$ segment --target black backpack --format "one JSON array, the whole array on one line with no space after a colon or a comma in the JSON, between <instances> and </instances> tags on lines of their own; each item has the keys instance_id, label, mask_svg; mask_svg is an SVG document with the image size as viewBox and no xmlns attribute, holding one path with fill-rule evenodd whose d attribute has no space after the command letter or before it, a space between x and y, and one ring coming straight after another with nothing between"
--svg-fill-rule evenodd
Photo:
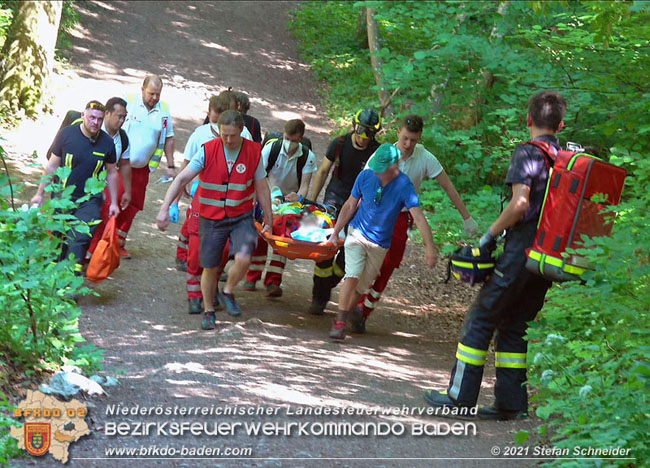
<instances>
[{"instance_id":1,"label":"black backpack","mask_svg":"<svg viewBox=\"0 0 650 468\"><path fill-rule=\"evenodd\" d=\"M266 132L261 146L264 147L268 144L272 145L266 169L267 175L275 164L279 156L281 150L283 139L283 134L279 132ZM298 159L297 164L297 173L298 185L300 186L302 178L302 172L307 161L312 144L309 138L304 137L301 141L303 153Z\"/></svg>"}]
</instances>

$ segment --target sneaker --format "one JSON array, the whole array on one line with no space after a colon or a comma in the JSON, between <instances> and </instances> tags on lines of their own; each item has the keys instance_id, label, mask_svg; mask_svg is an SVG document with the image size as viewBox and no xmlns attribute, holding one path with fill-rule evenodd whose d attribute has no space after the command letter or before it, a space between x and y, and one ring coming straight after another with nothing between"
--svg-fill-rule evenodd
<instances>
[{"instance_id":1,"label":"sneaker","mask_svg":"<svg viewBox=\"0 0 650 468\"><path fill-rule=\"evenodd\" d=\"M323 315L325 310L326 304L322 304L315 301L312 301L312 302L309 309L309 313L313 315Z\"/></svg>"},{"instance_id":2,"label":"sneaker","mask_svg":"<svg viewBox=\"0 0 650 468\"><path fill-rule=\"evenodd\" d=\"M428 390L424 392L424 400L430 405L443 411L436 412L436 416L448 417L467 420L474 419L474 413L471 411L475 408L461 406L455 403L448 395L446 390L444 391Z\"/></svg>"},{"instance_id":3,"label":"sneaker","mask_svg":"<svg viewBox=\"0 0 650 468\"><path fill-rule=\"evenodd\" d=\"M223 310L225 306L225 300L223 297L222 293L217 291L213 304L215 311L219 310Z\"/></svg>"},{"instance_id":4,"label":"sneaker","mask_svg":"<svg viewBox=\"0 0 650 468\"><path fill-rule=\"evenodd\" d=\"M222 295L224 302L225 307L229 315L236 317L241 315L241 310L233 294L229 294L224 292Z\"/></svg>"},{"instance_id":5,"label":"sneaker","mask_svg":"<svg viewBox=\"0 0 650 468\"><path fill-rule=\"evenodd\" d=\"M352 333L362 334L366 332L366 321L367 317L364 316L363 309L361 305L357 305L352 312L350 319L351 329Z\"/></svg>"},{"instance_id":6,"label":"sneaker","mask_svg":"<svg viewBox=\"0 0 650 468\"><path fill-rule=\"evenodd\" d=\"M130 253L124 249L125 248L120 247L120 257L123 259L131 259L132 257Z\"/></svg>"},{"instance_id":7,"label":"sneaker","mask_svg":"<svg viewBox=\"0 0 650 468\"><path fill-rule=\"evenodd\" d=\"M255 282L251 282L246 280L243 284L243 290L251 292L256 291L256 286Z\"/></svg>"},{"instance_id":8,"label":"sneaker","mask_svg":"<svg viewBox=\"0 0 650 468\"><path fill-rule=\"evenodd\" d=\"M346 321L341 321L333 320L332 327L330 331L329 336L332 340L343 341L346 335L345 328L346 330Z\"/></svg>"},{"instance_id":9,"label":"sneaker","mask_svg":"<svg viewBox=\"0 0 650 468\"><path fill-rule=\"evenodd\" d=\"M214 311L207 311L209 312L205 312L203 318L201 328L204 330L211 330L215 328L215 322L216 320Z\"/></svg>"},{"instance_id":10,"label":"sneaker","mask_svg":"<svg viewBox=\"0 0 650 468\"><path fill-rule=\"evenodd\" d=\"M529 418L528 411L516 411L499 409L494 405L490 405L479 408L477 414L479 419L486 420L496 420L500 421L515 420L524 420Z\"/></svg>"},{"instance_id":11,"label":"sneaker","mask_svg":"<svg viewBox=\"0 0 650 468\"><path fill-rule=\"evenodd\" d=\"M177 271L186 272L187 270L187 261L185 260L181 260L178 258L176 258L175 261L176 269Z\"/></svg>"},{"instance_id":12,"label":"sneaker","mask_svg":"<svg viewBox=\"0 0 650 468\"><path fill-rule=\"evenodd\" d=\"M273 284L269 284L266 288L266 296L269 297L281 297L283 293L282 289L277 285Z\"/></svg>"},{"instance_id":13,"label":"sneaker","mask_svg":"<svg viewBox=\"0 0 650 468\"><path fill-rule=\"evenodd\" d=\"M188 299L188 313L191 314L199 314L203 312L202 301L202 300L198 298Z\"/></svg>"}]
</instances>

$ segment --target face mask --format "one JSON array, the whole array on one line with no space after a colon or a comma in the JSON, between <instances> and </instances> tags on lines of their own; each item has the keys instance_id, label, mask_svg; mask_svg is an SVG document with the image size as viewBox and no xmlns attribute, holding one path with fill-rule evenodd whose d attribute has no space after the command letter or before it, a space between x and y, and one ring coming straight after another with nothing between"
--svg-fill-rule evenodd
<instances>
[{"instance_id":1,"label":"face mask","mask_svg":"<svg viewBox=\"0 0 650 468\"><path fill-rule=\"evenodd\" d=\"M216 133L218 135L220 134L219 129L218 123L214 123L210 122L210 124L212 131Z\"/></svg>"},{"instance_id":2,"label":"face mask","mask_svg":"<svg viewBox=\"0 0 650 468\"><path fill-rule=\"evenodd\" d=\"M283 147L286 153L290 154L296 150L297 150L300 143L291 141L286 139L283 139Z\"/></svg>"}]
</instances>

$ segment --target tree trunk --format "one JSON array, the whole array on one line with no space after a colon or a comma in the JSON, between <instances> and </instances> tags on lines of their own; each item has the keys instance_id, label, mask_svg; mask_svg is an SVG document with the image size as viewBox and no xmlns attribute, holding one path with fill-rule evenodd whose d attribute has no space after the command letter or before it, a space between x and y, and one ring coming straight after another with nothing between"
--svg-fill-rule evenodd
<instances>
[{"instance_id":1,"label":"tree trunk","mask_svg":"<svg viewBox=\"0 0 650 468\"><path fill-rule=\"evenodd\" d=\"M367 25L367 9L365 6L360 8L360 14L358 18L355 35L355 40L361 48L365 49L369 48L368 42Z\"/></svg>"},{"instance_id":2,"label":"tree trunk","mask_svg":"<svg viewBox=\"0 0 650 468\"><path fill-rule=\"evenodd\" d=\"M450 74L448 73L443 83L439 85L433 84L430 91L432 106L432 114L436 114L441 112L443 108L443 99L445 90L450 80ZM463 2L459 4L460 12L456 14L456 25L452 31L452 34L456 34L458 26L465 22L466 16L464 12L465 3Z\"/></svg>"},{"instance_id":3,"label":"tree trunk","mask_svg":"<svg viewBox=\"0 0 650 468\"><path fill-rule=\"evenodd\" d=\"M390 95L384 86L383 64L378 55L380 49L379 40L379 31L377 22L375 18L375 8L366 8L367 14L367 33L371 59L371 63L376 82L379 89L378 93L380 102L382 109L388 118L392 118L393 114L392 106L390 103Z\"/></svg>"},{"instance_id":4,"label":"tree trunk","mask_svg":"<svg viewBox=\"0 0 650 468\"><path fill-rule=\"evenodd\" d=\"M28 116L34 116L41 112L45 86L51 73L63 2L57 1L26 1L20 3L10 28L1 54L3 58L0 67L0 113L5 113L13 118L22 113Z\"/></svg>"}]
</instances>

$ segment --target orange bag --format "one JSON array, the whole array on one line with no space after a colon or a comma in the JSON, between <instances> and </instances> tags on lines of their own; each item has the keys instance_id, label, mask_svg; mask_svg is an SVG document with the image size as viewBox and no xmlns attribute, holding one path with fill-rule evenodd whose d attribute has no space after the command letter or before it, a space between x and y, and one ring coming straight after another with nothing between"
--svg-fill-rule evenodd
<instances>
[{"instance_id":1,"label":"orange bag","mask_svg":"<svg viewBox=\"0 0 650 468\"><path fill-rule=\"evenodd\" d=\"M119 239L117 235L116 222L115 216L111 216L106 224L102 237L98 243L92 256L87 269L86 278L92 282L99 283L106 279L113 271L119 267L120 261Z\"/></svg>"}]
</instances>

